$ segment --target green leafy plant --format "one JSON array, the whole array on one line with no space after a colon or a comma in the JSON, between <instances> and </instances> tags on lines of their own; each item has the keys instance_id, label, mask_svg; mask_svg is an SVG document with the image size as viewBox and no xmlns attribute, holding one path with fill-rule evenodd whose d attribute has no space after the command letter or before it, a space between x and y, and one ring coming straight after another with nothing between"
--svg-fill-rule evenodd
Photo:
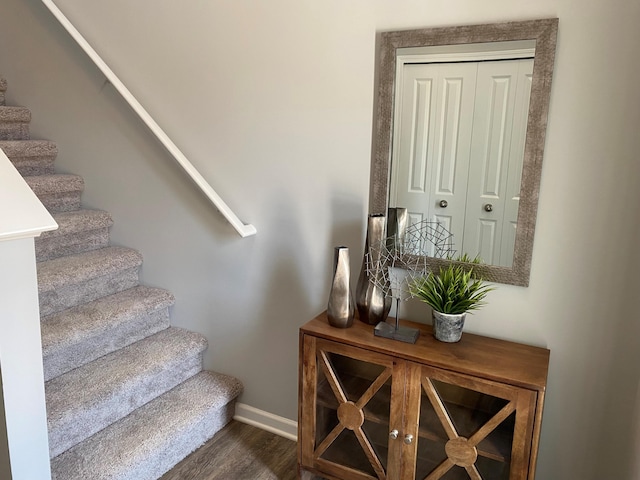
<instances>
[{"instance_id":1,"label":"green leafy plant","mask_svg":"<svg viewBox=\"0 0 640 480\"><path fill-rule=\"evenodd\" d=\"M475 275L472 268L467 268L452 263L445 267L440 267L438 274L431 272L426 276L417 278L410 286L411 294L429 305L437 312L449 314L459 314L478 309L487 302L483 301L487 294L495 288L487 284L480 278Z\"/></svg>"}]
</instances>

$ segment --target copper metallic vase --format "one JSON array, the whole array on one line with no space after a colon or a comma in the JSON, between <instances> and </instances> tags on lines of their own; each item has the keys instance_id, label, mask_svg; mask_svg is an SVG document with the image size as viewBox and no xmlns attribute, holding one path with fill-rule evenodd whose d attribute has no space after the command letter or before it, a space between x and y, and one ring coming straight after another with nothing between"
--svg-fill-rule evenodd
<instances>
[{"instance_id":1,"label":"copper metallic vase","mask_svg":"<svg viewBox=\"0 0 640 480\"><path fill-rule=\"evenodd\" d=\"M335 248L333 275L327 310L327 316L330 325L340 328L347 328L352 326L355 312L355 306L350 285L350 274L349 251L347 247L341 246Z\"/></svg>"},{"instance_id":2,"label":"copper metallic vase","mask_svg":"<svg viewBox=\"0 0 640 480\"><path fill-rule=\"evenodd\" d=\"M382 253L385 247L386 235L385 227L386 221L385 215L380 214L371 214L368 218L367 232L363 264L358 281L356 291L356 303L360 320L371 325L375 325L386 320L391 307L391 297L386 295L390 287L384 270L387 266L383 265Z\"/></svg>"}]
</instances>

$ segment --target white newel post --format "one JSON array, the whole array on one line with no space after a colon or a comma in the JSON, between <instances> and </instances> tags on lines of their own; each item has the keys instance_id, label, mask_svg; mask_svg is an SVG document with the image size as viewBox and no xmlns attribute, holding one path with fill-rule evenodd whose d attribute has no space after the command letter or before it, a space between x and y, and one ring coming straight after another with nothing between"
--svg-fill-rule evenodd
<instances>
[{"instance_id":1,"label":"white newel post","mask_svg":"<svg viewBox=\"0 0 640 480\"><path fill-rule=\"evenodd\" d=\"M10 468L11 480L51 480L43 371L34 238L43 232L56 229L57 225L0 148L0 366L6 432L0 432L0 474L5 478ZM9 459L10 467L1 464L5 458ZM5 428L0 422L0 430Z\"/></svg>"}]
</instances>

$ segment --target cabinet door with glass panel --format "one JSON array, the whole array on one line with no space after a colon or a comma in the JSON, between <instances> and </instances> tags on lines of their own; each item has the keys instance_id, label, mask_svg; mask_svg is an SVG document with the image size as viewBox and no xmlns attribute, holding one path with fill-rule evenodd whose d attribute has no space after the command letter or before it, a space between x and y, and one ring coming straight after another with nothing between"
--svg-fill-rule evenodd
<instances>
[{"instance_id":1,"label":"cabinet door with glass panel","mask_svg":"<svg viewBox=\"0 0 640 480\"><path fill-rule=\"evenodd\" d=\"M391 425L402 425L405 381L404 361L397 362L393 357L346 345L306 336L304 342L302 355L301 419L299 445L302 466L320 472L328 478L367 480L400 479L400 445L390 441Z\"/></svg>"},{"instance_id":2,"label":"cabinet door with glass panel","mask_svg":"<svg viewBox=\"0 0 640 480\"><path fill-rule=\"evenodd\" d=\"M534 432L534 425L537 397L536 391L430 366L389 354L365 349L304 334L302 342L299 434L300 476L303 480L321 478L344 480L524 480L529 479Z\"/></svg>"},{"instance_id":3,"label":"cabinet door with glass panel","mask_svg":"<svg viewBox=\"0 0 640 480\"><path fill-rule=\"evenodd\" d=\"M532 445L534 414L537 396L534 391L409 362L407 388L412 391L407 396L405 408L405 428L416 440L413 449L405 449L403 461L415 467L414 476L406 477L422 480L524 480L529 478L529 463Z\"/></svg>"}]
</instances>

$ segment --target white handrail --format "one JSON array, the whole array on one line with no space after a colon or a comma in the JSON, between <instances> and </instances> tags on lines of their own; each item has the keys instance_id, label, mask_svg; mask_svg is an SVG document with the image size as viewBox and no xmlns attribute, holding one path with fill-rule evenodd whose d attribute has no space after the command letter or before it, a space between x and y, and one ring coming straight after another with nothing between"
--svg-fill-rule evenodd
<instances>
[{"instance_id":1,"label":"white handrail","mask_svg":"<svg viewBox=\"0 0 640 480\"><path fill-rule=\"evenodd\" d=\"M41 0L45 5L74 39L144 122L203 192L220 212L242 237L256 235L256 228L250 224L244 224L215 191L149 114L73 25L52 0Z\"/></svg>"}]
</instances>

